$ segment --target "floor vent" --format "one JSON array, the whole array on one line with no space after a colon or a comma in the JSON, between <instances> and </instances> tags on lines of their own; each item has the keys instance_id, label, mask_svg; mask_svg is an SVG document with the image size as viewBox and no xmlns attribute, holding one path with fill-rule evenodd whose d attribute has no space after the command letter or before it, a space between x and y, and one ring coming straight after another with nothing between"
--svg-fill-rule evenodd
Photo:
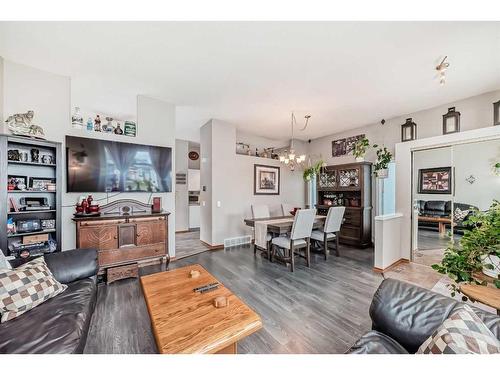
<instances>
[{"instance_id":1,"label":"floor vent","mask_svg":"<svg viewBox=\"0 0 500 375\"><path fill-rule=\"evenodd\" d=\"M225 248L237 246L251 243L251 241L252 237L249 235L246 236L230 238L224 240L224 246Z\"/></svg>"}]
</instances>

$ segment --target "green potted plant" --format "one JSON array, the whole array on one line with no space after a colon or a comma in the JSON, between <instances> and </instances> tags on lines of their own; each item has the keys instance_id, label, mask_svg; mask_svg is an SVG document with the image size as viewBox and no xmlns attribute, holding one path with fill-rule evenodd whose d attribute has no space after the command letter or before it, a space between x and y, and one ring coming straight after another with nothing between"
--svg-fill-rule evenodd
<instances>
[{"instance_id":1,"label":"green potted plant","mask_svg":"<svg viewBox=\"0 0 500 375\"><path fill-rule=\"evenodd\" d=\"M365 137L364 137L357 140L354 146L353 154L355 158L356 162L360 162L364 161L364 157L367 151L370 146L369 140ZM378 147L376 144L372 146L375 148Z\"/></svg>"},{"instance_id":2,"label":"green potted plant","mask_svg":"<svg viewBox=\"0 0 500 375\"><path fill-rule=\"evenodd\" d=\"M498 176L500 176L500 162L496 162L494 165L494 174Z\"/></svg>"},{"instance_id":3,"label":"green potted plant","mask_svg":"<svg viewBox=\"0 0 500 375\"><path fill-rule=\"evenodd\" d=\"M463 223L471 229L464 230L464 234L458 244L451 242L445 252L441 263L432 265L433 269L451 278L454 282L450 287L452 296L460 292L459 283L465 283L481 285L485 285L488 283L477 276L482 272L494 278L493 284L500 289L500 281L499 277L500 267L500 201L494 200L492 205L485 213L475 209Z\"/></svg>"},{"instance_id":4,"label":"green potted plant","mask_svg":"<svg viewBox=\"0 0 500 375\"><path fill-rule=\"evenodd\" d=\"M323 167L325 166L325 163L322 159L311 166L305 169L303 173L303 178L305 182L306 182L310 181L313 177L318 175Z\"/></svg>"},{"instance_id":5,"label":"green potted plant","mask_svg":"<svg viewBox=\"0 0 500 375\"><path fill-rule=\"evenodd\" d=\"M388 166L392 159L392 153L386 148L388 147L382 147L384 148L379 148L376 153L377 156L377 160L374 165L374 172L378 178L386 178L388 175Z\"/></svg>"}]
</instances>

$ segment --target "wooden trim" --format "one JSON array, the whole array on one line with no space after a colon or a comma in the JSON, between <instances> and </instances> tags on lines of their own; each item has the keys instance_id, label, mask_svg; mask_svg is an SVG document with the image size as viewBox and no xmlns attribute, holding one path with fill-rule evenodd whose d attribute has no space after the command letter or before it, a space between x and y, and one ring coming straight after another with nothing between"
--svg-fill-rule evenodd
<instances>
[{"instance_id":1,"label":"wooden trim","mask_svg":"<svg viewBox=\"0 0 500 375\"><path fill-rule=\"evenodd\" d=\"M217 250L225 248L223 244L217 245L211 245L201 240L199 241L203 243L203 244L209 248L209 250Z\"/></svg>"},{"instance_id":2,"label":"wooden trim","mask_svg":"<svg viewBox=\"0 0 500 375\"><path fill-rule=\"evenodd\" d=\"M393 263L387 267L383 269L377 267L373 267L373 272L377 273L381 273L386 272L395 267L401 264L405 263L409 263L409 260L407 259L401 258Z\"/></svg>"}]
</instances>

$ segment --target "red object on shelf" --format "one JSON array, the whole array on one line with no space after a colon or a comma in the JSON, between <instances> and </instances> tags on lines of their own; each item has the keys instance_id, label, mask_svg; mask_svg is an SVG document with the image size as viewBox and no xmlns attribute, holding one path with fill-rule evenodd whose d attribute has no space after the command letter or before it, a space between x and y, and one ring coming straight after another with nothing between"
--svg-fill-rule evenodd
<instances>
[{"instance_id":1,"label":"red object on shelf","mask_svg":"<svg viewBox=\"0 0 500 375\"><path fill-rule=\"evenodd\" d=\"M162 211L161 204L161 197L153 197L152 212L153 213L159 213Z\"/></svg>"}]
</instances>

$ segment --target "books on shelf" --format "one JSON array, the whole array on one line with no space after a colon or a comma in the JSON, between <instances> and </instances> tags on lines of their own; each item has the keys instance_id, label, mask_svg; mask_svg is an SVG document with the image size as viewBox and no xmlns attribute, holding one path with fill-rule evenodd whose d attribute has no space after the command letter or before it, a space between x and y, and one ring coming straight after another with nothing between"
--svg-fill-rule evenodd
<instances>
[{"instance_id":1,"label":"books on shelf","mask_svg":"<svg viewBox=\"0 0 500 375\"><path fill-rule=\"evenodd\" d=\"M15 200L13 197L9 197L9 204L10 212L19 212L19 209Z\"/></svg>"}]
</instances>

